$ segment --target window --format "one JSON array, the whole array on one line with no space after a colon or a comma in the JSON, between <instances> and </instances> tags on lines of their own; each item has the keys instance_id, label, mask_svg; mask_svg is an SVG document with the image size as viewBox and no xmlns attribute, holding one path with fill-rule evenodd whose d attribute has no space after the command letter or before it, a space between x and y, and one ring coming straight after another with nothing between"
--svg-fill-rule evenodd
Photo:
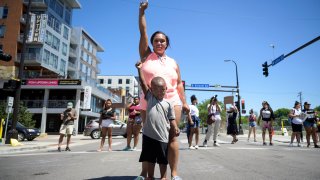
<instances>
[{"instance_id":1,"label":"window","mask_svg":"<svg viewBox=\"0 0 320 180\"><path fill-rule=\"evenodd\" d=\"M65 10L65 17L64 18L67 24L70 25L71 23L71 9L67 7Z\"/></svg>"},{"instance_id":2,"label":"window","mask_svg":"<svg viewBox=\"0 0 320 180\"><path fill-rule=\"evenodd\" d=\"M62 54L66 56L67 54L67 44L63 43L62 44Z\"/></svg>"},{"instance_id":3,"label":"window","mask_svg":"<svg viewBox=\"0 0 320 180\"><path fill-rule=\"evenodd\" d=\"M118 79L118 84L122 84L122 79Z\"/></svg>"},{"instance_id":4,"label":"window","mask_svg":"<svg viewBox=\"0 0 320 180\"><path fill-rule=\"evenodd\" d=\"M55 68L56 70L58 66L58 56L55 55L51 53L49 63L49 65Z\"/></svg>"},{"instance_id":5,"label":"window","mask_svg":"<svg viewBox=\"0 0 320 180\"><path fill-rule=\"evenodd\" d=\"M46 31L46 38L45 43L51 46L52 42L52 34L48 31Z\"/></svg>"},{"instance_id":6,"label":"window","mask_svg":"<svg viewBox=\"0 0 320 180\"><path fill-rule=\"evenodd\" d=\"M6 19L8 14L8 7L6 6L2 7L0 7L0 19Z\"/></svg>"},{"instance_id":7,"label":"window","mask_svg":"<svg viewBox=\"0 0 320 180\"><path fill-rule=\"evenodd\" d=\"M63 37L67 40L68 40L69 34L69 29L65 26L64 25Z\"/></svg>"},{"instance_id":8,"label":"window","mask_svg":"<svg viewBox=\"0 0 320 180\"><path fill-rule=\"evenodd\" d=\"M130 84L130 79L126 79L126 84Z\"/></svg>"},{"instance_id":9,"label":"window","mask_svg":"<svg viewBox=\"0 0 320 180\"><path fill-rule=\"evenodd\" d=\"M57 1L55 8L55 11L62 19L63 15L63 9L64 11L63 6L60 2Z\"/></svg>"},{"instance_id":10,"label":"window","mask_svg":"<svg viewBox=\"0 0 320 180\"><path fill-rule=\"evenodd\" d=\"M102 84L104 83L104 79L99 79L99 83Z\"/></svg>"},{"instance_id":11,"label":"window","mask_svg":"<svg viewBox=\"0 0 320 180\"><path fill-rule=\"evenodd\" d=\"M48 65L49 65L50 53L48 50L44 49L44 51L43 62Z\"/></svg>"},{"instance_id":12,"label":"window","mask_svg":"<svg viewBox=\"0 0 320 180\"><path fill-rule=\"evenodd\" d=\"M65 73L66 61L62 59L61 60L60 67L60 71L64 73L65 75L64 71Z\"/></svg>"},{"instance_id":13,"label":"window","mask_svg":"<svg viewBox=\"0 0 320 180\"><path fill-rule=\"evenodd\" d=\"M58 51L59 51L59 49L60 41L57 37L53 36L53 42L52 47Z\"/></svg>"},{"instance_id":14,"label":"window","mask_svg":"<svg viewBox=\"0 0 320 180\"><path fill-rule=\"evenodd\" d=\"M112 84L112 79L108 79L108 84Z\"/></svg>"},{"instance_id":15,"label":"window","mask_svg":"<svg viewBox=\"0 0 320 180\"><path fill-rule=\"evenodd\" d=\"M0 25L0 38L4 37L6 26L2 25Z\"/></svg>"}]
</instances>

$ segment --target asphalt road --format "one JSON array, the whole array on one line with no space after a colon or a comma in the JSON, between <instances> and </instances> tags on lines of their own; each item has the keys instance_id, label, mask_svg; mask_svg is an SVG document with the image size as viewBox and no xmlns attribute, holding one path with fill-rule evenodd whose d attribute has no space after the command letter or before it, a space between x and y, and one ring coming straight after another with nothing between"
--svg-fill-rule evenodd
<instances>
[{"instance_id":1,"label":"asphalt road","mask_svg":"<svg viewBox=\"0 0 320 180\"><path fill-rule=\"evenodd\" d=\"M247 142L245 137L239 137L240 141L235 144L230 144L231 138L224 135L219 136L221 147L212 147L212 141L208 142L209 147L205 148L201 147L197 150L189 150L185 134L182 134L179 139L180 145L180 152L179 173L182 178L186 180L229 179L314 179L320 179L320 151L319 149L302 147L303 148L293 147L289 148L287 142L275 142L275 146L262 146L261 141L256 143L251 142ZM141 165L138 161L140 155L141 145L139 151L121 151L125 146L125 139L117 137L113 139L113 152L96 152L100 141L86 139L87 143L81 146L71 147L72 152L58 152L54 149L14 154L0 155L0 179L6 180L23 179L44 179L48 180L65 179L89 179L122 180L133 179L141 172ZM159 171L157 166L155 174L159 178ZM203 135L201 135L201 144L203 139ZM168 179L170 173L168 167Z\"/></svg>"}]
</instances>

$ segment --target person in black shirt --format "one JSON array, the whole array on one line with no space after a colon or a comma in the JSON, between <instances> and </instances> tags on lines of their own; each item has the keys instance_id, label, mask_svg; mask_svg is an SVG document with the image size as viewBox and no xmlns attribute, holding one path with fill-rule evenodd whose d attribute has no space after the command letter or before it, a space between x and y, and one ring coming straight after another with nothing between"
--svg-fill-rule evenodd
<instances>
[{"instance_id":1,"label":"person in black shirt","mask_svg":"<svg viewBox=\"0 0 320 180\"><path fill-rule=\"evenodd\" d=\"M260 111L260 114L258 120L258 125L260 125L260 120L261 118L263 122L262 127L262 133L263 145L267 145L267 143L265 141L265 137L266 129L268 129L269 134L269 138L270 142L269 145L273 146L272 140L272 136L273 126L272 126L274 119L274 114L272 109L268 103L269 102L264 101L262 104L263 107L262 108Z\"/></svg>"},{"instance_id":2,"label":"person in black shirt","mask_svg":"<svg viewBox=\"0 0 320 180\"><path fill-rule=\"evenodd\" d=\"M310 136L312 136L313 141L315 149L320 147L317 145L316 128L317 130L316 121L316 112L312 109L310 109L310 104L307 102L305 102L304 105L304 109L302 110L307 116L307 117L303 124L305 128L306 132L307 147L310 147Z\"/></svg>"}]
</instances>

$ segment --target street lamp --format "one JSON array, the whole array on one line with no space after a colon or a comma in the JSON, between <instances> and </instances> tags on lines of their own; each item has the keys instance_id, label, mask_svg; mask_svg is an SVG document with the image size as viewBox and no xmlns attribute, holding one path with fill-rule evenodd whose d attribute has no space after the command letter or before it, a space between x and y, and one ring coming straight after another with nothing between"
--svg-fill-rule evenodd
<instances>
[{"instance_id":1,"label":"street lamp","mask_svg":"<svg viewBox=\"0 0 320 180\"><path fill-rule=\"evenodd\" d=\"M237 63L233 60L225 60L223 61L228 62L232 61L235 65L236 69L236 75L237 87L236 85L237 89L237 98L238 96L237 100L239 102L236 104L239 112L239 134L243 134L242 123L241 119L240 104L240 98L239 87L238 72Z\"/></svg>"}]
</instances>

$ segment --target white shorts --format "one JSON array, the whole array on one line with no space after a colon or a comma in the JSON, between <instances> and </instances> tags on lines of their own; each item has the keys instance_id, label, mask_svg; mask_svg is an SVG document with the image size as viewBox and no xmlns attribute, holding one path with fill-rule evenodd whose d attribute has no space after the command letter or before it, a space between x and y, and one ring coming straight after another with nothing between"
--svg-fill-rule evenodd
<instances>
[{"instance_id":1,"label":"white shorts","mask_svg":"<svg viewBox=\"0 0 320 180\"><path fill-rule=\"evenodd\" d=\"M112 127L114 123L114 121L109 119L103 119L101 123L101 126L104 127Z\"/></svg>"},{"instance_id":2,"label":"white shorts","mask_svg":"<svg viewBox=\"0 0 320 180\"><path fill-rule=\"evenodd\" d=\"M64 134L71 135L73 131L74 125L66 125L62 124L60 128L60 129L59 133L62 134Z\"/></svg>"}]
</instances>

